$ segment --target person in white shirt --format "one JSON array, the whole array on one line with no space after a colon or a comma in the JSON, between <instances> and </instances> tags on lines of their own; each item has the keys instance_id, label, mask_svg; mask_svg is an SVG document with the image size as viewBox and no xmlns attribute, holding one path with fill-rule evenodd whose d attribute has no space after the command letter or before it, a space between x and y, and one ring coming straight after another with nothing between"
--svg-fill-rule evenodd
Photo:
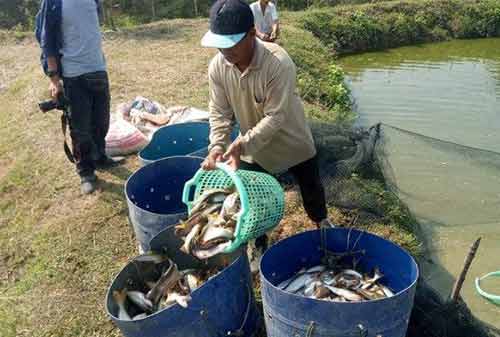
<instances>
[{"instance_id":1,"label":"person in white shirt","mask_svg":"<svg viewBox=\"0 0 500 337\"><path fill-rule=\"evenodd\" d=\"M279 30L279 24L277 10L275 5L269 0L258 0L250 5L254 18L255 25L256 31L256 36L262 40L269 42L274 42L278 38Z\"/></svg>"}]
</instances>

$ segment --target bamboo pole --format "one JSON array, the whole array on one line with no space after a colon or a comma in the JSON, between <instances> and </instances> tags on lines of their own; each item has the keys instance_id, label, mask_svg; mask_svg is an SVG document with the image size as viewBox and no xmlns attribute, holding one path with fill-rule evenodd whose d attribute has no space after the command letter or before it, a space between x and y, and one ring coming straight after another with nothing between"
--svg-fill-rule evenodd
<instances>
[{"instance_id":1,"label":"bamboo pole","mask_svg":"<svg viewBox=\"0 0 500 337\"><path fill-rule=\"evenodd\" d=\"M453 287L453 289L450 298L451 302L455 302L458 300L460 293L462 287L466 277L466 275L474 258L481 240L480 236L471 246L468 254L465 259L463 268Z\"/></svg>"}]
</instances>

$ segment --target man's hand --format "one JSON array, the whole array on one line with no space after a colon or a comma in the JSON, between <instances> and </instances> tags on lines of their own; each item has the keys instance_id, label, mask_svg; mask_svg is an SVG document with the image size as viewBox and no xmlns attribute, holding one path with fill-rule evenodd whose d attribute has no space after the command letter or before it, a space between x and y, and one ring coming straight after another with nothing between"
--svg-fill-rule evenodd
<instances>
[{"instance_id":1,"label":"man's hand","mask_svg":"<svg viewBox=\"0 0 500 337\"><path fill-rule=\"evenodd\" d=\"M238 137L228 148L226 152L225 152L223 156L223 160L227 161L229 166L235 171L239 169L240 164L241 148L241 141Z\"/></svg>"},{"instance_id":2,"label":"man's hand","mask_svg":"<svg viewBox=\"0 0 500 337\"><path fill-rule=\"evenodd\" d=\"M51 80L49 87L49 90L51 98L55 101L60 93L63 91L62 85L59 77L58 76L54 76Z\"/></svg>"},{"instance_id":3,"label":"man's hand","mask_svg":"<svg viewBox=\"0 0 500 337\"><path fill-rule=\"evenodd\" d=\"M216 163L222 161L223 156L223 152L219 149L212 149L208 155L203 162L201 166L203 170L214 170L216 167Z\"/></svg>"}]
</instances>

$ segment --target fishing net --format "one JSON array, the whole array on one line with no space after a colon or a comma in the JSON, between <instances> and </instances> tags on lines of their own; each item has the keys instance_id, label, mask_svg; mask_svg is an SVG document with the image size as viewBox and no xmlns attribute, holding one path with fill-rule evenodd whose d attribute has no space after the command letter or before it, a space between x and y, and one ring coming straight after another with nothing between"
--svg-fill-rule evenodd
<instances>
[{"instance_id":1,"label":"fishing net","mask_svg":"<svg viewBox=\"0 0 500 337\"><path fill-rule=\"evenodd\" d=\"M497 307L485 301L471 301L477 294L473 286L474 278L498 269L498 259L487 259L488 250L500 241L497 232L500 216L500 154L489 151L476 149L428 137L386 125L380 124L368 128L354 127L348 124L335 124L310 121L311 127L318 151L321 177L324 185L329 212L334 221L342 226L360 227L391 239L417 255L422 276L418 284L416 298L407 336L440 337L463 337L500 336L496 322L478 320L472 312L495 311L500 315ZM489 236L482 244L475 259L489 260L479 266L473 263L462 289L463 300L452 302L448 300L454 282L460 271L470 245L479 236ZM413 246L412 240L402 240L386 225L396 225L404 232L417 236L423 243L423 247ZM287 228L287 221L292 221L300 203L292 203L280 231ZM279 178L287 184L289 190L294 188L292 179L285 174ZM295 220L292 227L308 220L303 216ZM452 235L460 235L465 245L459 245ZM274 233L275 241L291 233ZM455 195L467 196L457 201ZM305 229L313 229L311 225L304 225ZM457 254L463 256L455 263Z\"/></svg>"}]
</instances>

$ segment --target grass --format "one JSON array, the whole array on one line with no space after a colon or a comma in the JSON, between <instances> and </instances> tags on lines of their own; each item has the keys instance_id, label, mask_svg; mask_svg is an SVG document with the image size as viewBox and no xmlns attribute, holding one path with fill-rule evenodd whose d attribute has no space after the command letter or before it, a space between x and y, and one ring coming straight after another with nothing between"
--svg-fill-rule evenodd
<instances>
[{"instance_id":1,"label":"grass","mask_svg":"<svg viewBox=\"0 0 500 337\"><path fill-rule=\"evenodd\" d=\"M0 38L2 52L0 58L0 216L0 337L96 336L111 337L121 335L106 316L103 297L112 278L136 252L135 238L127 220L127 208L123 192L123 185L127 177L139 167L136 156L130 156L123 167L100 173L100 189L91 196L79 195L79 181L73 167L66 159L62 150L62 143L58 113L39 113L36 103L47 98L47 80L43 77L38 62L39 51L32 37L26 36L21 39ZM192 20L172 20L106 34L104 46L109 68L113 106L138 95L154 98L168 106L175 104L207 108L207 65L214 52L200 47L199 40L207 26L205 19ZM392 223L386 219L371 225L355 222L352 213L332 208L330 213L339 224L360 226L387 237L415 252L418 245L410 232L398 223ZM305 217L296 193L290 192L286 219L272 236L276 240L312 226ZM312 101L307 106L308 113L318 115L336 112ZM292 41L294 33L312 36L285 24L284 38ZM383 184L375 187L364 187L383 194ZM299 44L291 49L301 50Z\"/></svg>"}]
</instances>

